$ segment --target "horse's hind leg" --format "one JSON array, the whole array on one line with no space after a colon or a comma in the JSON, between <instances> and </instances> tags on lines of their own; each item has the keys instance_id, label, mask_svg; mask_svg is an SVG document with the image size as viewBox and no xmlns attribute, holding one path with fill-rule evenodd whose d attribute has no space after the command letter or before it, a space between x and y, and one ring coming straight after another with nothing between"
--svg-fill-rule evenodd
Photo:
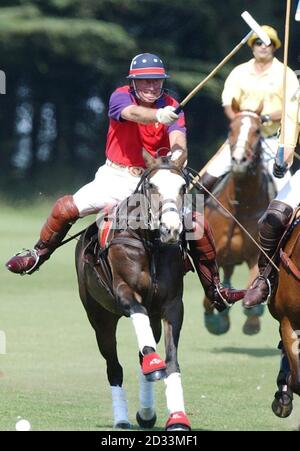
<instances>
[{"instance_id":1,"label":"horse's hind leg","mask_svg":"<svg viewBox=\"0 0 300 451\"><path fill-rule=\"evenodd\" d=\"M118 360L117 352L116 333L116 329L119 317L101 307L93 298L89 297L86 301L85 306L90 323L94 329L99 349L100 352L106 361L107 369L107 375L111 388L113 409L114 423L115 428L127 429L130 428L130 423L128 417L127 404L125 392L124 388L122 387L123 381L123 370Z\"/></svg>"},{"instance_id":2,"label":"horse's hind leg","mask_svg":"<svg viewBox=\"0 0 300 451\"><path fill-rule=\"evenodd\" d=\"M144 374L140 370L139 379L139 393L140 407L136 415L136 419L140 427L144 429L149 429L153 428L155 424L157 419L156 414L154 407L155 400L154 397L154 382L148 381Z\"/></svg>"},{"instance_id":3,"label":"horse's hind leg","mask_svg":"<svg viewBox=\"0 0 300 451\"><path fill-rule=\"evenodd\" d=\"M225 311L220 312L216 312L210 300L205 296L203 303L204 311L204 323L207 330L212 334L216 335L220 335L224 334L229 330L230 326L229 316L228 313L228 309L223 310Z\"/></svg>"},{"instance_id":4,"label":"horse's hind leg","mask_svg":"<svg viewBox=\"0 0 300 451\"><path fill-rule=\"evenodd\" d=\"M223 273L224 271L223 280L222 285L227 288L232 288L231 280L234 270L234 266L232 265L225 265L224 263L223 268Z\"/></svg>"},{"instance_id":5,"label":"horse's hind leg","mask_svg":"<svg viewBox=\"0 0 300 451\"><path fill-rule=\"evenodd\" d=\"M300 349L299 345L300 341L299 338L300 332L299 325L294 326L291 319L284 317L281 321L281 325L280 330L283 342L284 348L286 352L288 359L291 372L289 380L289 386L293 392L300 396Z\"/></svg>"},{"instance_id":6,"label":"horse's hind leg","mask_svg":"<svg viewBox=\"0 0 300 451\"><path fill-rule=\"evenodd\" d=\"M282 341L280 341L278 348L281 349L281 357L279 373L278 372L277 381L278 391L275 393L273 402L272 403L272 410L275 415L281 418L286 418L291 414L293 407L292 400L293 402L293 393L288 385L288 381L290 370L289 363L283 345Z\"/></svg>"},{"instance_id":7,"label":"horse's hind leg","mask_svg":"<svg viewBox=\"0 0 300 451\"><path fill-rule=\"evenodd\" d=\"M258 333L261 329L260 318L263 314L265 309L265 305L261 304L249 309L244 308L243 311L247 318L244 324L242 329L244 334L249 335L254 335ZM257 276L259 274L257 262L256 261L252 263L248 263L249 271L248 284L248 288L253 281Z\"/></svg>"},{"instance_id":8,"label":"horse's hind leg","mask_svg":"<svg viewBox=\"0 0 300 451\"><path fill-rule=\"evenodd\" d=\"M212 334L216 335L220 335L224 334L229 331L230 326L229 309L227 308L221 312L217 312L212 305L211 301L205 296L203 303L204 307L204 321L206 329ZM231 266L223 266L224 275L222 284L225 287L231 288L231 277L233 273L234 268L231 264Z\"/></svg>"}]
</instances>

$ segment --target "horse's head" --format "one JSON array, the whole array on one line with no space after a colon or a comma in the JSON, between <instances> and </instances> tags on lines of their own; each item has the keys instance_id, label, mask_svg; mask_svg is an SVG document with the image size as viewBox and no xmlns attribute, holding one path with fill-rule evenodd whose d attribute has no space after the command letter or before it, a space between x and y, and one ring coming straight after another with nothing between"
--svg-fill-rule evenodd
<instances>
[{"instance_id":1,"label":"horse's head","mask_svg":"<svg viewBox=\"0 0 300 451\"><path fill-rule=\"evenodd\" d=\"M236 115L230 124L230 128L228 138L231 152L232 166L232 173L235 175L242 176L255 167L255 166L259 160L261 147L260 143L261 135L260 131L261 123L260 115L263 107L262 102L255 111L247 111L249 110L240 111L239 107L234 98L231 106Z\"/></svg>"},{"instance_id":2,"label":"horse's head","mask_svg":"<svg viewBox=\"0 0 300 451\"><path fill-rule=\"evenodd\" d=\"M185 152L180 153L177 159L172 160L167 157L154 158L144 149L143 154L147 169L142 179L144 184L144 192L147 197L150 206L149 211L151 225L155 224L159 231L160 241L165 244L173 244L178 242L183 228L183 196L186 190L187 183L183 171L183 167L187 156Z\"/></svg>"}]
</instances>

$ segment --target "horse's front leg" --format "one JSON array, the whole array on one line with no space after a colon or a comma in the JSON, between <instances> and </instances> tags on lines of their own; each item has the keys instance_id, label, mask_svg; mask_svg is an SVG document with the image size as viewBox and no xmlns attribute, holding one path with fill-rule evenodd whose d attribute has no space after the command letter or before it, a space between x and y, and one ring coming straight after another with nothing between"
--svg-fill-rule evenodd
<instances>
[{"instance_id":1,"label":"horse's front leg","mask_svg":"<svg viewBox=\"0 0 300 451\"><path fill-rule=\"evenodd\" d=\"M278 347L281 351L280 369L277 378L277 382L278 390L275 394L274 399L272 403L272 410L275 415L281 418L285 418L289 416L293 409L293 393L289 385L290 368L287 356L282 341L280 341Z\"/></svg>"},{"instance_id":2,"label":"horse's front leg","mask_svg":"<svg viewBox=\"0 0 300 451\"><path fill-rule=\"evenodd\" d=\"M141 368L139 376L139 393L140 407L137 412L136 417L137 421L141 428L149 429L153 428L156 422L155 401L154 390L154 386L153 382L149 381L143 373ZM161 320L159 315L152 315L150 319L150 324L154 334L155 341L158 343L160 339L161 335ZM143 357L140 353L140 361L142 366Z\"/></svg>"},{"instance_id":3,"label":"horse's front leg","mask_svg":"<svg viewBox=\"0 0 300 451\"><path fill-rule=\"evenodd\" d=\"M156 353L156 343L151 326L147 310L141 303L142 301L141 296L134 292L124 281L120 281L116 283L115 292L117 300L121 306L125 316L130 317L132 321L136 335L139 349L142 359L141 358L142 371L148 381L153 381L161 379L165 377L166 362Z\"/></svg>"},{"instance_id":4,"label":"horse's front leg","mask_svg":"<svg viewBox=\"0 0 300 451\"><path fill-rule=\"evenodd\" d=\"M166 386L166 396L167 406L169 413L169 417L165 426L166 430L190 430L190 423L185 413L184 401L180 370L177 357L177 353L179 338L183 320L183 304L181 300L176 299L166 307L163 315L164 321L165 342L166 352L167 376L164 381Z\"/></svg>"},{"instance_id":5,"label":"horse's front leg","mask_svg":"<svg viewBox=\"0 0 300 451\"><path fill-rule=\"evenodd\" d=\"M291 371L288 383L289 387L292 391L300 396L300 366L299 345L300 341L299 336L299 325L296 325L297 317L296 319L297 312L293 312L293 320L287 317L282 318L280 324L280 331L283 343L284 348L288 359L290 370Z\"/></svg>"}]
</instances>

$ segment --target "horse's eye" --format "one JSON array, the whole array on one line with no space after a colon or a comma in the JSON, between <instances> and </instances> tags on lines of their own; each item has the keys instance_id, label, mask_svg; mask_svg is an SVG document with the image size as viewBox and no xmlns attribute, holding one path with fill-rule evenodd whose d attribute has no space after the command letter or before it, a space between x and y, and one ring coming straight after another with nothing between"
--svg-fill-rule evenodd
<instances>
[{"instance_id":1,"label":"horse's eye","mask_svg":"<svg viewBox=\"0 0 300 451\"><path fill-rule=\"evenodd\" d=\"M260 129L257 129L255 132L258 137L260 134Z\"/></svg>"}]
</instances>

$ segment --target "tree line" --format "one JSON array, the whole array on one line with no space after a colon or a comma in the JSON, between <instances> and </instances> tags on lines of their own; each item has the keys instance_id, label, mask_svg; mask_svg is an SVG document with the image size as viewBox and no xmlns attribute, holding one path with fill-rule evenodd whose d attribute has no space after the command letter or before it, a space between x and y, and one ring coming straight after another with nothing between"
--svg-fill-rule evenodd
<instances>
[{"instance_id":1,"label":"tree line","mask_svg":"<svg viewBox=\"0 0 300 451\"><path fill-rule=\"evenodd\" d=\"M54 195L58 192L73 191L92 178L96 168L105 160L104 149L108 122L107 107L109 96L116 87L125 84L130 61L135 54L143 52L156 53L161 56L172 78L168 84L169 92L180 100L214 68L248 32L248 27L239 16L245 8L262 24L268 24L277 28L283 40L286 1L228 0L224 2L217 0L91 0L0 0L0 43L1 69L6 74L6 95L0 95L0 146L0 188L2 196L11 195L20 198ZM227 122L223 114L220 98L225 78L233 67L251 57L251 51L245 46L205 87L185 108L188 129L190 164L198 170L206 162L226 136ZM291 29L289 66L300 69L299 46L299 25L291 18Z\"/></svg>"}]
</instances>

